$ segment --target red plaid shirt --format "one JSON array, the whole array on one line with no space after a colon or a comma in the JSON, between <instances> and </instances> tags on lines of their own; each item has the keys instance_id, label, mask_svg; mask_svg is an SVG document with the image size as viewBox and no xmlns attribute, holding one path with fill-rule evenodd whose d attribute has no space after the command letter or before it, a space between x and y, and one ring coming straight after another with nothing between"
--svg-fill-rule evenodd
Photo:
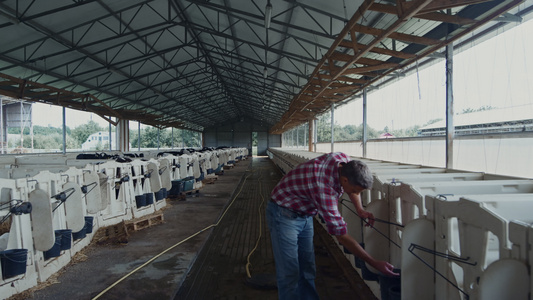
<instances>
[{"instance_id":1,"label":"red plaid shirt","mask_svg":"<svg viewBox=\"0 0 533 300\"><path fill-rule=\"evenodd\" d=\"M347 233L346 223L338 211L338 200L344 192L339 179L338 168L341 161L346 163L351 160L345 153L335 153L325 154L301 164L287 173L272 191L271 196L272 200L280 206L288 208L294 211L310 215L316 215L317 211L324 219L329 233L333 235L342 235Z\"/></svg>"}]
</instances>

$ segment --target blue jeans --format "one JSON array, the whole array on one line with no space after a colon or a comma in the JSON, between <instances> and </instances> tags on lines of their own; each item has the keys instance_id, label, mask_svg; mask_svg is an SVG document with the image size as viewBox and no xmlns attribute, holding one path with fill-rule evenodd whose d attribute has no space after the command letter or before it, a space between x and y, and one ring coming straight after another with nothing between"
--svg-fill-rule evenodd
<instances>
[{"instance_id":1,"label":"blue jeans","mask_svg":"<svg viewBox=\"0 0 533 300\"><path fill-rule=\"evenodd\" d=\"M315 277L316 271L313 238L314 233L313 226L313 216L300 216L296 213L286 208L281 207L269 200L266 211L266 217L270 232L275 263L279 299L282 300L288 299L293 300L298 300L319 299L315 286Z\"/></svg>"}]
</instances>

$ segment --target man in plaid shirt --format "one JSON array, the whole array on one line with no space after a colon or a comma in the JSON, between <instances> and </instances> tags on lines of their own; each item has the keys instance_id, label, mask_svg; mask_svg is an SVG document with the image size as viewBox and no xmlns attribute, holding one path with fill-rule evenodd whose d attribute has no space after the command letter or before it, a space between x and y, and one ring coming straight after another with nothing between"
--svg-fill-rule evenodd
<instances>
[{"instance_id":1,"label":"man in plaid shirt","mask_svg":"<svg viewBox=\"0 0 533 300\"><path fill-rule=\"evenodd\" d=\"M361 203L360 194L363 190L371 188L373 181L373 177L367 165L360 161L352 160L344 153L330 153L315 158L299 165L285 175L271 193L271 200L268 204L266 214L271 237L276 268L279 299L319 299L315 286L315 261L313 241L313 216L318 213L325 221L328 232L336 238L348 250L385 275L394 276L393 267L389 262L375 260L364 250L354 238L347 234L347 225L338 210L338 201L343 193L347 194L353 203L359 216L368 220L371 226L375 220L372 214L364 210Z\"/></svg>"}]
</instances>

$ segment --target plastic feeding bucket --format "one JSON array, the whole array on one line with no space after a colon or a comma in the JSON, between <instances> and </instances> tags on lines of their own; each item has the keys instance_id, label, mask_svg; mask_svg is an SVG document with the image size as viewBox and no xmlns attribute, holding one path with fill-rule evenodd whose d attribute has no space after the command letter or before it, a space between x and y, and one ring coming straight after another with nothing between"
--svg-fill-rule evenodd
<instances>
[{"instance_id":1,"label":"plastic feeding bucket","mask_svg":"<svg viewBox=\"0 0 533 300\"><path fill-rule=\"evenodd\" d=\"M25 274L26 272L26 266L28 251L27 249L11 249L5 250L0 252L0 262L1 266L2 276L4 280L8 278L14 277L18 275Z\"/></svg>"}]
</instances>

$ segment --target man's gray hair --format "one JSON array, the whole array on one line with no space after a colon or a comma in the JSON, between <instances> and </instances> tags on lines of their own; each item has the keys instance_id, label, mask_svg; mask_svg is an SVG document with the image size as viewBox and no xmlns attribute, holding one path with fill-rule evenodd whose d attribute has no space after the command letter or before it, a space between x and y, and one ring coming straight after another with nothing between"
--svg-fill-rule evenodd
<instances>
[{"instance_id":1,"label":"man's gray hair","mask_svg":"<svg viewBox=\"0 0 533 300\"><path fill-rule=\"evenodd\" d=\"M342 167L340 171L340 175L347 177L350 184L360 186L366 189L370 189L373 184L373 177L371 172L367 165L363 162L358 160L353 160L347 163L341 163Z\"/></svg>"}]
</instances>

